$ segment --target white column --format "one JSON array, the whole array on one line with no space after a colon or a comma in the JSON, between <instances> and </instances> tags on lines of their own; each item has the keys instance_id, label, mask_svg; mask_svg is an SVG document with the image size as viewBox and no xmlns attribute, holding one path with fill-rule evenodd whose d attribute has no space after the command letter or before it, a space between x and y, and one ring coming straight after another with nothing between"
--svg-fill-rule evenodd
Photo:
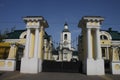
<instances>
[{"instance_id":1,"label":"white column","mask_svg":"<svg viewBox=\"0 0 120 80\"><path fill-rule=\"evenodd\" d=\"M25 50L24 57L27 58L28 58L29 54L29 50L30 42L30 32L31 34L30 28L27 28L27 34L26 41Z\"/></svg>"},{"instance_id":2,"label":"white column","mask_svg":"<svg viewBox=\"0 0 120 80\"><path fill-rule=\"evenodd\" d=\"M59 60L62 61L63 61L63 55L61 51L59 51Z\"/></svg>"},{"instance_id":3,"label":"white column","mask_svg":"<svg viewBox=\"0 0 120 80\"><path fill-rule=\"evenodd\" d=\"M44 38L43 40L44 32L43 34L44 30L43 26L41 26L39 30L40 30L39 35L39 41L38 45L39 43L38 48L38 58L42 60L43 58L44 60L43 54L44 56L43 51L44 40L43 42Z\"/></svg>"},{"instance_id":4,"label":"white column","mask_svg":"<svg viewBox=\"0 0 120 80\"><path fill-rule=\"evenodd\" d=\"M92 53L92 47L91 34L91 29L89 27L87 30L87 57L88 59L92 59L93 58Z\"/></svg>"},{"instance_id":5,"label":"white column","mask_svg":"<svg viewBox=\"0 0 120 80\"><path fill-rule=\"evenodd\" d=\"M108 50L109 47L107 45L107 59L109 59L109 48Z\"/></svg>"},{"instance_id":6,"label":"white column","mask_svg":"<svg viewBox=\"0 0 120 80\"><path fill-rule=\"evenodd\" d=\"M9 59L15 59L15 57L13 57L15 53L14 49L15 47L15 45L11 44L10 47L8 58Z\"/></svg>"},{"instance_id":7,"label":"white column","mask_svg":"<svg viewBox=\"0 0 120 80\"><path fill-rule=\"evenodd\" d=\"M114 61L114 47L112 47L112 61Z\"/></svg>"},{"instance_id":8,"label":"white column","mask_svg":"<svg viewBox=\"0 0 120 80\"><path fill-rule=\"evenodd\" d=\"M98 27L95 31L95 41L96 47L95 45L96 49L96 58L98 59L102 59L101 49L100 40L100 34L99 29Z\"/></svg>"},{"instance_id":9,"label":"white column","mask_svg":"<svg viewBox=\"0 0 120 80\"><path fill-rule=\"evenodd\" d=\"M39 36L38 47L38 57L40 60L40 41L41 43L40 39L41 41L40 36L40 29L39 31L39 35L38 38Z\"/></svg>"},{"instance_id":10,"label":"white column","mask_svg":"<svg viewBox=\"0 0 120 80\"><path fill-rule=\"evenodd\" d=\"M105 47L105 59L107 59L107 47ZM102 51L101 52L102 54Z\"/></svg>"},{"instance_id":11,"label":"white column","mask_svg":"<svg viewBox=\"0 0 120 80\"><path fill-rule=\"evenodd\" d=\"M39 28L36 28L35 31L35 41L34 54L34 58L38 58L38 47L39 43L38 45L39 41Z\"/></svg>"}]
</instances>

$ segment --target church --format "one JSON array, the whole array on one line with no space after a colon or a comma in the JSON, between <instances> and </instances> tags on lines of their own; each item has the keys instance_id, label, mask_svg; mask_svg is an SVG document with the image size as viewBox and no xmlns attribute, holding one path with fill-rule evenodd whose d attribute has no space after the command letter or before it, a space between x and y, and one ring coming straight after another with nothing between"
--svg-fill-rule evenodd
<instances>
[{"instance_id":1,"label":"church","mask_svg":"<svg viewBox=\"0 0 120 80\"><path fill-rule=\"evenodd\" d=\"M82 62L82 65L79 67L81 68L83 73L87 75L103 75L107 72L105 71L108 70L113 74L120 74L120 32L112 30L112 27L107 30L102 30L101 27L102 23L104 20L104 18L100 16L83 16L79 22L78 27L82 29L82 31L78 39L78 51L77 51L72 47L71 42L71 32L69 31L68 24L66 23L64 24L64 28L62 32L61 33L60 39L60 43L56 51L54 51L54 45L52 41L52 36L48 34L48 33L44 30L50 26L48 24L44 17L40 16L27 16L23 18L24 22L25 22L26 28L25 30L16 30L12 32L6 34L6 38L1 42L0 43L0 71L14 71L18 68L19 68L21 73L31 73L35 74L41 72L42 72L43 61L46 60L51 60L59 62L70 62L73 60Z\"/></svg>"},{"instance_id":2,"label":"church","mask_svg":"<svg viewBox=\"0 0 120 80\"><path fill-rule=\"evenodd\" d=\"M68 61L68 62L72 60L78 60L78 55L74 53L78 52L76 51L75 50L72 46L71 38L72 40L71 36L71 32L69 30L68 25L66 22L64 25L64 28L62 32L61 31L60 41L60 45L59 45L57 50L58 52L58 54L56 55L53 55L53 58L54 56L57 58L54 58L56 61Z\"/></svg>"}]
</instances>

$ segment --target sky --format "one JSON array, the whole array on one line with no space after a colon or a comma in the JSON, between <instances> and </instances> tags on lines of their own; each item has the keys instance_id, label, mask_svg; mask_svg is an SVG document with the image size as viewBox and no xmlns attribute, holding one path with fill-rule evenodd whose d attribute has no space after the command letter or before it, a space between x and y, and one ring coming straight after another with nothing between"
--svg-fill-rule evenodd
<instances>
[{"instance_id":1,"label":"sky","mask_svg":"<svg viewBox=\"0 0 120 80\"><path fill-rule=\"evenodd\" d=\"M23 17L28 16L43 16L47 21L49 25L49 28L46 29L46 32L50 35L52 35L53 41L57 43L58 42L60 41L60 34L62 31L64 27L64 23L67 22L72 35L72 41L75 41L73 45L74 48L77 44L77 40L76 40L78 36L81 32L81 30L82 29L78 28L78 23L80 19L84 16L101 16L105 18L105 19L101 27L101 29L105 29L106 30L110 27L114 28L112 29L120 31L120 0L0 0L0 31L8 30L10 31L12 27L16 27L16 30L21 29L27 29L25 28L25 24L23 21ZM57 47L57 44L56 45Z\"/></svg>"}]
</instances>

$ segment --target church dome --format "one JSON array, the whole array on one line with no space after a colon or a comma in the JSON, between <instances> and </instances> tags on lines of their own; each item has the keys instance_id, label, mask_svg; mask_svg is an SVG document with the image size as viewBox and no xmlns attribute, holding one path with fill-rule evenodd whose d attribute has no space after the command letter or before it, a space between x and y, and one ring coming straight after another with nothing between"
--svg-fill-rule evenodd
<instances>
[{"instance_id":1,"label":"church dome","mask_svg":"<svg viewBox=\"0 0 120 80\"><path fill-rule=\"evenodd\" d=\"M68 28L68 24L65 22L64 26L64 30L61 32L70 32Z\"/></svg>"}]
</instances>

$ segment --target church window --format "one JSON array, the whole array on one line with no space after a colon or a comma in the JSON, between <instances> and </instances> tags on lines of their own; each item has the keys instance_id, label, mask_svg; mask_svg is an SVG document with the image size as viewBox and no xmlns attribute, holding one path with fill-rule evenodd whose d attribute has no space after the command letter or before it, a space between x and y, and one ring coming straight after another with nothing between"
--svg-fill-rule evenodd
<instances>
[{"instance_id":1,"label":"church window","mask_svg":"<svg viewBox=\"0 0 120 80\"><path fill-rule=\"evenodd\" d=\"M65 40L67 40L67 34L65 34L64 37Z\"/></svg>"}]
</instances>

